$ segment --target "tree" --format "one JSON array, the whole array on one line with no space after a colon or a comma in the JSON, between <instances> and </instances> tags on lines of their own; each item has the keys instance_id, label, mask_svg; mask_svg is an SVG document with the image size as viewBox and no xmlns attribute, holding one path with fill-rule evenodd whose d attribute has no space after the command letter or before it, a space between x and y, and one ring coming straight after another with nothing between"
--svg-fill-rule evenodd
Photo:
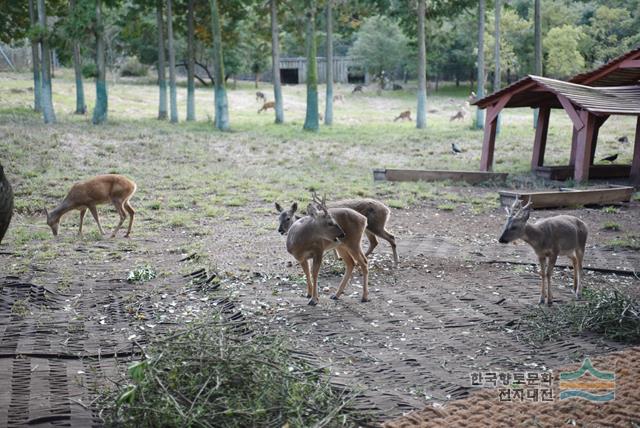
<instances>
[{"instance_id":1,"label":"tree","mask_svg":"<svg viewBox=\"0 0 640 428\"><path fill-rule=\"evenodd\" d=\"M220 130L225 131L229 131L229 123L228 104L225 84L225 80L221 33L220 19L218 9L218 0L210 0L212 25L213 45L214 76L215 86L215 126Z\"/></svg>"},{"instance_id":2,"label":"tree","mask_svg":"<svg viewBox=\"0 0 640 428\"><path fill-rule=\"evenodd\" d=\"M325 16L326 24L326 85L325 108L325 118L324 116L325 125L333 125L333 79L334 81L333 72L333 27L332 4L332 0L326 0L326 6L325 4L326 12Z\"/></svg>"},{"instance_id":3,"label":"tree","mask_svg":"<svg viewBox=\"0 0 640 428\"><path fill-rule=\"evenodd\" d=\"M418 82L419 82L417 95L418 99L416 119L416 126L418 129L422 129L426 128L426 55L425 26L426 0L418 0Z\"/></svg>"},{"instance_id":4,"label":"tree","mask_svg":"<svg viewBox=\"0 0 640 428\"><path fill-rule=\"evenodd\" d=\"M156 0L156 12L158 41L158 54L157 67L158 75L159 97L159 104L158 119L163 120L167 119L167 95L166 80L165 57L164 34L164 25L162 0Z\"/></svg>"},{"instance_id":5,"label":"tree","mask_svg":"<svg viewBox=\"0 0 640 428\"><path fill-rule=\"evenodd\" d=\"M40 43L42 55L42 107L44 122L48 124L56 122L55 112L53 107L52 94L51 67L51 59L49 47L49 34L47 24L47 17L44 0L38 0L38 13L40 32Z\"/></svg>"},{"instance_id":6,"label":"tree","mask_svg":"<svg viewBox=\"0 0 640 428\"><path fill-rule=\"evenodd\" d=\"M194 16L194 0L188 0L187 13L187 25L188 27L187 44L187 116L186 121L195 121L195 84L194 80L195 66L195 39Z\"/></svg>"},{"instance_id":7,"label":"tree","mask_svg":"<svg viewBox=\"0 0 640 428\"><path fill-rule=\"evenodd\" d=\"M307 0L305 13L306 15L306 36L307 68L306 85L307 89L306 110L306 114L303 129L311 131L317 131L319 126L318 107L317 70L317 52L315 34L315 0Z\"/></svg>"},{"instance_id":8,"label":"tree","mask_svg":"<svg viewBox=\"0 0 640 428\"><path fill-rule=\"evenodd\" d=\"M34 34L38 21L37 11L36 9L35 0L29 0L28 4L29 8L29 15L31 28L30 32L31 32L30 40L31 44L33 76L34 84L34 109L37 113L42 111L41 106L41 64L39 56L39 50L37 37Z\"/></svg>"},{"instance_id":9,"label":"tree","mask_svg":"<svg viewBox=\"0 0 640 428\"><path fill-rule=\"evenodd\" d=\"M603 62L608 61L630 49L640 40L638 27L634 26L634 21L628 8L612 7L602 5L596 9L594 14L589 20L590 25L586 28L585 49L588 57L594 62L598 61ZM640 12L636 12L639 16Z\"/></svg>"},{"instance_id":10,"label":"tree","mask_svg":"<svg viewBox=\"0 0 640 428\"><path fill-rule=\"evenodd\" d=\"M572 25L565 25L561 27L551 29L544 39L544 43L547 47L547 53L546 68L548 74L557 78L566 78L575 74L583 70L585 66L585 61L578 48L581 40L585 34L578 28Z\"/></svg>"},{"instance_id":11,"label":"tree","mask_svg":"<svg viewBox=\"0 0 640 428\"><path fill-rule=\"evenodd\" d=\"M272 60L273 80L275 107L275 123L280 124L284 122L283 105L281 82L279 63L280 61L279 34L279 30L277 16L277 0L270 0L271 27L272 45Z\"/></svg>"},{"instance_id":12,"label":"tree","mask_svg":"<svg viewBox=\"0 0 640 428\"><path fill-rule=\"evenodd\" d=\"M106 62L105 49L104 32L102 12L102 0L96 0L95 9L95 25L96 49L96 68L97 72L96 85L96 103L94 108L92 122L96 124L106 123L108 111L108 95L106 83Z\"/></svg>"},{"instance_id":13,"label":"tree","mask_svg":"<svg viewBox=\"0 0 640 428\"><path fill-rule=\"evenodd\" d=\"M535 0L534 5L534 39L535 49L534 70L534 74L540 76L543 74L542 67L542 42L541 35L542 31L541 24L541 0ZM533 122L534 128L537 127L537 124L539 109L534 109Z\"/></svg>"},{"instance_id":14,"label":"tree","mask_svg":"<svg viewBox=\"0 0 640 428\"><path fill-rule=\"evenodd\" d=\"M495 63L494 74L494 78L493 91L495 92L499 90L501 85L500 50L500 28L501 6L501 0L495 0L495 14L494 23L495 27L494 34L494 59ZM500 129L500 115L497 116L496 123L496 133L499 133Z\"/></svg>"},{"instance_id":15,"label":"tree","mask_svg":"<svg viewBox=\"0 0 640 428\"><path fill-rule=\"evenodd\" d=\"M484 97L485 93L485 79L484 48L485 16L485 0L479 0L478 11L478 31L477 36L478 40L477 65L477 98L480 99ZM476 113L476 123L475 125L477 129L483 129L484 125L484 109L477 108Z\"/></svg>"},{"instance_id":16,"label":"tree","mask_svg":"<svg viewBox=\"0 0 640 428\"><path fill-rule=\"evenodd\" d=\"M81 59L80 44L77 37L72 37L72 56L74 71L76 86L76 107L75 114L85 115L87 109L85 101ZM70 10L70 16L74 15L76 11L76 0L70 0L69 4Z\"/></svg>"},{"instance_id":17,"label":"tree","mask_svg":"<svg viewBox=\"0 0 640 428\"><path fill-rule=\"evenodd\" d=\"M170 104L170 122L174 123L178 123L177 95L176 82L175 57L175 53L173 31L173 23L172 0L167 0L167 35L169 59L169 82Z\"/></svg>"}]
</instances>

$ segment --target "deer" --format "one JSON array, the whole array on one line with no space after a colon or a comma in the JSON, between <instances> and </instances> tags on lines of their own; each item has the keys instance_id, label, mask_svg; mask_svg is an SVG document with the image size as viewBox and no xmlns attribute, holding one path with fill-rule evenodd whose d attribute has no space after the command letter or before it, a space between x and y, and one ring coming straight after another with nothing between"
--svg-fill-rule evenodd
<instances>
[{"instance_id":1,"label":"deer","mask_svg":"<svg viewBox=\"0 0 640 428\"><path fill-rule=\"evenodd\" d=\"M337 201L329 204L329 209L338 208L349 208L365 216L367 220L367 224L365 234L369 242L368 248L365 254L367 257L372 253L379 243L377 237L384 239L390 244L393 252L394 267L397 267L399 262L398 258L396 241L394 235L387 231L386 227L390 214L390 209L383 203L374 199L366 198L361 199L350 199ZM278 232L283 235L287 233L292 224L301 217L296 214L299 205L294 201L288 210L284 210L278 202L274 203L279 216L279 223Z\"/></svg>"},{"instance_id":2,"label":"deer","mask_svg":"<svg viewBox=\"0 0 640 428\"><path fill-rule=\"evenodd\" d=\"M45 214L47 218L47 223L51 229L54 236L58 235L59 224L62 217L68 212L76 209L80 211L80 222L78 236L82 236L83 220L88 208L96 222L101 235L105 234L100 223L96 206L110 202L114 205L120 217L120 221L110 236L114 238L129 214L129 220L128 229L124 237L129 237L131 232L134 219L135 211L130 204L130 200L137 188L136 183L122 175L112 174L95 176L85 181L75 183L61 203L49 213L45 207Z\"/></svg>"},{"instance_id":3,"label":"deer","mask_svg":"<svg viewBox=\"0 0 640 428\"><path fill-rule=\"evenodd\" d=\"M342 94L338 94L333 96L333 100L334 102L341 101L339 102L344 102L344 96Z\"/></svg>"},{"instance_id":4,"label":"deer","mask_svg":"<svg viewBox=\"0 0 640 428\"><path fill-rule=\"evenodd\" d=\"M470 106L469 101L465 101L464 105L453 115L450 117L450 121L459 120L457 119L464 120L468 113Z\"/></svg>"},{"instance_id":5,"label":"deer","mask_svg":"<svg viewBox=\"0 0 640 428\"><path fill-rule=\"evenodd\" d=\"M364 91L364 87L361 85L357 85L353 88L352 93L352 94L358 92L363 93Z\"/></svg>"},{"instance_id":6,"label":"deer","mask_svg":"<svg viewBox=\"0 0 640 428\"><path fill-rule=\"evenodd\" d=\"M405 120L412 121L411 115L411 111L409 110L408 110L400 113L398 117L395 118L394 121L395 122L399 120Z\"/></svg>"},{"instance_id":7,"label":"deer","mask_svg":"<svg viewBox=\"0 0 640 428\"><path fill-rule=\"evenodd\" d=\"M256 100L257 102L260 101L266 102L267 100L266 96L263 92L259 91L257 91L256 94Z\"/></svg>"},{"instance_id":8,"label":"deer","mask_svg":"<svg viewBox=\"0 0 640 428\"><path fill-rule=\"evenodd\" d=\"M311 298L307 304L314 306L318 304L318 276L324 253L335 248L345 264L345 273L335 294L329 297L334 300L339 300L351 278L355 265L359 265L363 274L363 283L362 302L368 302L368 259L362 251L360 243L367 224L366 217L349 208L336 208L328 209L323 199L319 200L314 197L314 202L307 206L307 215L295 221L288 230L286 245L287 251L296 259L303 269L307 284L307 298ZM308 262L310 258L312 262L311 269Z\"/></svg>"},{"instance_id":9,"label":"deer","mask_svg":"<svg viewBox=\"0 0 640 428\"><path fill-rule=\"evenodd\" d=\"M0 243L1 243L11 222L14 208L14 196L11 184L10 183L5 175L3 166L0 163Z\"/></svg>"},{"instance_id":10,"label":"deer","mask_svg":"<svg viewBox=\"0 0 640 428\"><path fill-rule=\"evenodd\" d=\"M269 102L265 102L262 107L258 110L258 113L268 110L270 108L276 109L275 108L275 102L273 101L267 101Z\"/></svg>"},{"instance_id":11,"label":"deer","mask_svg":"<svg viewBox=\"0 0 640 428\"><path fill-rule=\"evenodd\" d=\"M534 224L527 223L531 210L531 200L524 207L521 200L516 199L511 207L505 207L508 216L502 233L499 239L499 243L510 243L520 238L533 248L539 260L540 265L541 287L539 304L545 304L545 299L548 306L552 306L551 277L558 255L567 256L572 260L574 272L573 283L573 294L578 301L581 297L582 266L588 232L586 224L577 217L566 215L560 215L540 220Z\"/></svg>"}]
</instances>

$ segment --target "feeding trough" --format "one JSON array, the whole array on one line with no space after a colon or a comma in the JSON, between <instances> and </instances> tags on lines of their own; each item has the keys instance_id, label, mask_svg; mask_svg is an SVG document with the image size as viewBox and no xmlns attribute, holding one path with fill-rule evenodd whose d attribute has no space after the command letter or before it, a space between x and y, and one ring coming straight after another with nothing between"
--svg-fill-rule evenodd
<instances>
[{"instance_id":1,"label":"feeding trough","mask_svg":"<svg viewBox=\"0 0 640 428\"><path fill-rule=\"evenodd\" d=\"M504 182L508 174L482 171L468 171L446 170L418 170L396 169L373 169L374 181L439 181L443 180L462 181L473 184L489 181Z\"/></svg>"},{"instance_id":2,"label":"feeding trough","mask_svg":"<svg viewBox=\"0 0 640 428\"><path fill-rule=\"evenodd\" d=\"M526 203L531 201L533 209L545 208L549 208L584 205L604 205L629 201L635 189L630 186L622 186L611 185L601 188L582 189L560 188L559 190L534 192L535 191L499 191L501 206L511 206L516 198L518 198Z\"/></svg>"}]
</instances>

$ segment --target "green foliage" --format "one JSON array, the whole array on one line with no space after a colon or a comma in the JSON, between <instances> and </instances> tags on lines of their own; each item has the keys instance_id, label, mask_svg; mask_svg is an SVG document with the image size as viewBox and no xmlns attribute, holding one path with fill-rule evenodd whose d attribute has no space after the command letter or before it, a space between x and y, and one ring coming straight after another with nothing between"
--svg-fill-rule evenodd
<instances>
[{"instance_id":1,"label":"green foliage","mask_svg":"<svg viewBox=\"0 0 640 428\"><path fill-rule=\"evenodd\" d=\"M619 224L615 222L608 221L603 224L603 229L606 230L614 231L618 231L620 230L620 226Z\"/></svg>"},{"instance_id":2,"label":"green foliage","mask_svg":"<svg viewBox=\"0 0 640 428\"><path fill-rule=\"evenodd\" d=\"M96 78L97 76L97 67L95 63L92 62L90 63L83 64L82 69L82 73L83 77L88 78Z\"/></svg>"},{"instance_id":3,"label":"green foliage","mask_svg":"<svg viewBox=\"0 0 640 428\"><path fill-rule=\"evenodd\" d=\"M148 72L148 67L140 62L136 57L128 57L125 61L121 68L120 72L121 76L136 76L140 77L146 76Z\"/></svg>"},{"instance_id":4,"label":"green foliage","mask_svg":"<svg viewBox=\"0 0 640 428\"><path fill-rule=\"evenodd\" d=\"M583 31L578 27L571 25L563 25L562 27L554 28L550 30L545 38L543 43L547 52L546 65L547 74L559 78L566 78L579 72L584 70L585 66L585 62L584 58L580 52L579 46L584 37Z\"/></svg>"},{"instance_id":5,"label":"green foliage","mask_svg":"<svg viewBox=\"0 0 640 428\"><path fill-rule=\"evenodd\" d=\"M154 269L149 265L143 265L145 266L140 266L136 268L129 272L127 279L127 281L132 283L135 282L146 282L156 278L157 275Z\"/></svg>"}]
</instances>

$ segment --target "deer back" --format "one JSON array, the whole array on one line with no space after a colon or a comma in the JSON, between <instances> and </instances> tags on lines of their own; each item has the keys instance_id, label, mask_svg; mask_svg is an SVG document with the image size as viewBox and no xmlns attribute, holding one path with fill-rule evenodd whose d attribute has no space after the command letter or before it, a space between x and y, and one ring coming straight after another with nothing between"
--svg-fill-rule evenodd
<instances>
[{"instance_id":1,"label":"deer back","mask_svg":"<svg viewBox=\"0 0 640 428\"><path fill-rule=\"evenodd\" d=\"M365 216L367 221L367 227L373 230L377 230L380 226L383 230L387 222L390 214L390 209L383 203L374 199L368 198L364 198L360 199L348 199L336 201L329 204L329 207L340 207L349 208Z\"/></svg>"},{"instance_id":2,"label":"deer back","mask_svg":"<svg viewBox=\"0 0 640 428\"><path fill-rule=\"evenodd\" d=\"M588 234L588 229L585 223L576 217L567 215L560 215L540 220L532 225L527 225L526 233L527 241L535 250L537 254L547 254L552 253L561 255L570 253L577 249L584 250Z\"/></svg>"}]
</instances>

